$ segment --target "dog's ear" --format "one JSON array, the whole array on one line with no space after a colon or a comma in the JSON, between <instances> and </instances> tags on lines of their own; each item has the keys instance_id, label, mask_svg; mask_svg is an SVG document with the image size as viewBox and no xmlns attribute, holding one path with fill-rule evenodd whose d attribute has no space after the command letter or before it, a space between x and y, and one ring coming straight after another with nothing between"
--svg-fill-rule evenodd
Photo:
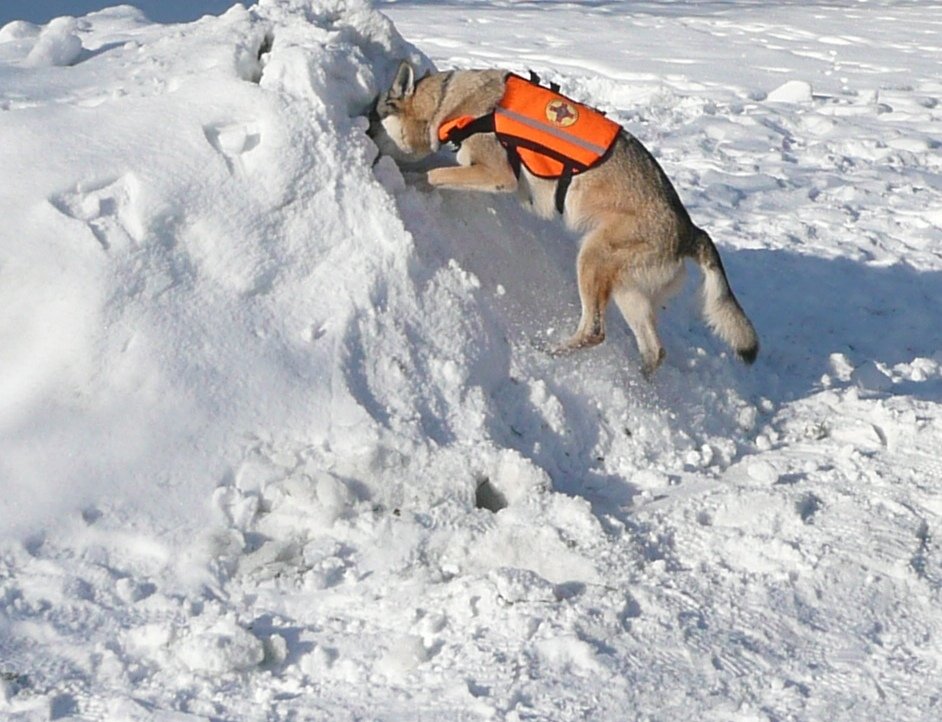
<instances>
[{"instance_id":1,"label":"dog's ear","mask_svg":"<svg viewBox=\"0 0 942 722\"><path fill-rule=\"evenodd\" d=\"M415 88L415 73L413 68L409 62L405 60L400 63L394 80L389 92L389 98L404 98L412 95Z\"/></svg>"}]
</instances>

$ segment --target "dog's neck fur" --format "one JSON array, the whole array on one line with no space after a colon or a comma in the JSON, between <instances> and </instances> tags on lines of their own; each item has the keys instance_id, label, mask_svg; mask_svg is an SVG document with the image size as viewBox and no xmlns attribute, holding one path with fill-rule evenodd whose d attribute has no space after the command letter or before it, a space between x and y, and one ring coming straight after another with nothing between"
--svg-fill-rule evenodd
<instances>
[{"instance_id":1,"label":"dog's neck fur","mask_svg":"<svg viewBox=\"0 0 942 722\"><path fill-rule=\"evenodd\" d=\"M416 88L413 101L413 107L417 117L429 119L425 130L433 150L439 147L438 129L445 121L464 116L479 117L492 112L504 95L507 72L502 70L438 72L421 80ZM458 91L449 93L449 88Z\"/></svg>"}]
</instances>

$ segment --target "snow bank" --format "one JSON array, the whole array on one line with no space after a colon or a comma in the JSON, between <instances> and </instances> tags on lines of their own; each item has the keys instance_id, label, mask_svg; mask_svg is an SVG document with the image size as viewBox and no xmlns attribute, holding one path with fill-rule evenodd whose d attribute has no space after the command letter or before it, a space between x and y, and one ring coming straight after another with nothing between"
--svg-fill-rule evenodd
<instances>
[{"instance_id":1,"label":"snow bank","mask_svg":"<svg viewBox=\"0 0 942 722\"><path fill-rule=\"evenodd\" d=\"M272 4L250 13L241 8L194 25L174 37L126 43L72 69L66 97L43 97L29 86L31 75L14 76L24 96L4 117L4 168L19 168L16 186L4 195L4 304L14 311L4 319L2 400L8 503L17 513L3 515L3 526L25 528L81 504L132 504L198 526L210 492L237 462L244 439L274 427L330 442L331 428L359 418L352 392L328 388L343 363L336 355L374 287L385 284L388 271L406 262L408 240L370 171L372 149L356 117L370 101L383 57L408 53L386 23L362 9L342 12ZM76 22L65 18L49 24L25 60L32 65L46 38L68 38ZM334 253L350 262L349 283L335 274L328 289L318 258ZM42 56L52 62L67 61L65 39ZM358 200L332 201L347 187ZM350 235L336 239L330 228L349 228ZM373 253L380 227L386 243ZM126 30L135 30L139 18L130 15ZM269 71L261 78L261 50ZM376 213L357 213L364 203ZM312 336L324 322L330 329Z\"/></svg>"}]
</instances>

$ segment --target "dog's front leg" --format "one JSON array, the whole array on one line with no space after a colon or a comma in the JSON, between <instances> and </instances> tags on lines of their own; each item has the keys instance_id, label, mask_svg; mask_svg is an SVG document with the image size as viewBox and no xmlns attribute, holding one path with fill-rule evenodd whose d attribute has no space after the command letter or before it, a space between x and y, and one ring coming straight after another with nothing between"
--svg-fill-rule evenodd
<instances>
[{"instance_id":1,"label":"dog's front leg","mask_svg":"<svg viewBox=\"0 0 942 722\"><path fill-rule=\"evenodd\" d=\"M493 134L473 135L463 142L457 154L458 166L438 168L428 172L429 183L433 186L463 190L474 190L486 192L515 192L517 187L517 179L507 159L506 151L497 141Z\"/></svg>"},{"instance_id":2,"label":"dog's front leg","mask_svg":"<svg viewBox=\"0 0 942 722\"><path fill-rule=\"evenodd\" d=\"M515 192L517 185L517 180L509 166L504 169L481 164L475 164L467 166L456 166L433 169L428 172L428 181L432 186L437 187L464 190L472 190L488 192Z\"/></svg>"}]
</instances>

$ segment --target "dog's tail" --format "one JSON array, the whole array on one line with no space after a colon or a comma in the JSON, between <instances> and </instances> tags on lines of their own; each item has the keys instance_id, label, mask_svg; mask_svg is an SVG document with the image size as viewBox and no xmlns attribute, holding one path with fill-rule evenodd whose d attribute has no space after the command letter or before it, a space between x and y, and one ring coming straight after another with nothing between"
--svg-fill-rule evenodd
<instances>
[{"instance_id":1,"label":"dog's tail","mask_svg":"<svg viewBox=\"0 0 942 722\"><path fill-rule=\"evenodd\" d=\"M707 324L721 338L728 343L743 361L750 364L755 360L759 349L759 341L755 329L738 302L730 286L719 254L710 236L703 229L693 228L688 255L698 263L704 275L703 292L704 314Z\"/></svg>"}]
</instances>

